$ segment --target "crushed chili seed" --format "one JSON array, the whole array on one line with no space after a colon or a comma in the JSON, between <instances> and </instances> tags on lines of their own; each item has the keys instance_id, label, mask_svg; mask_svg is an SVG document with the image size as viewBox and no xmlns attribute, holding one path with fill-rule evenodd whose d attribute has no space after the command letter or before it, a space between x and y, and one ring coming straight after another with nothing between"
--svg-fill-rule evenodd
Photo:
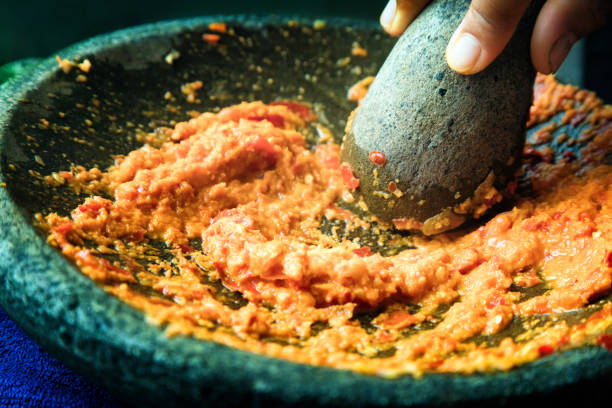
<instances>
[{"instance_id":1,"label":"crushed chili seed","mask_svg":"<svg viewBox=\"0 0 612 408\"><path fill-rule=\"evenodd\" d=\"M385 154L379 151L371 151L369 154L369 160L376 165L380 166L384 166L386 162L386 158Z\"/></svg>"},{"instance_id":2,"label":"crushed chili seed","mask_svg":"<svg viewBox=\"0 0 612 408\"><path fill-rule=\"evenodd\" d=\"M372 255L373 254L370 248L371 247L366 246L355 249L353 249L353 253L354 253L360 257L367 257Z\"/></svg>"},{"instance_id":3,"label":"crushed chili seed","mask_svg":"<svg viewBox=\"0 0 612 408\"><path fill-rule=\"evenodd\" d=\"M218 45L220 38L221 37L217 34L205 33L202 37L204 41L213 46L214 46Z\"/></svg>"},{"instance_id":4,"label":"crushed chili seed","mask_svg":"<svg viewBox=\"0 0 612 408\"><path fill-rule=\"evenodd\" d=\"M340 168L343 180L345 185L354 191L355 190L359 187L359 180L355 177L353 172L349 165L347 163L343 163Z\"/></svg>"},{"instance_id":5,"label":"crushed chili seed","mask_svg":"<svg viewBox=\"0 0 612 408\"><path fill-rule=\"evenodd\" d=\"M597 344L598 344L604 347L612 352L612 334L604 334L597 336L596 340Z\"/></svg>"},{"instance_id":6,"label":"crushed chili seed","mask_svg":"<svg viewBox=\"0 0 612 408\"><path fill-rule=\"evenodd\" d=\"M555 350L555 348L553 346L549 345L542 345L538 347L538 353L542 356L546 356L552 354Z\"/></svg>"}]
</instances>

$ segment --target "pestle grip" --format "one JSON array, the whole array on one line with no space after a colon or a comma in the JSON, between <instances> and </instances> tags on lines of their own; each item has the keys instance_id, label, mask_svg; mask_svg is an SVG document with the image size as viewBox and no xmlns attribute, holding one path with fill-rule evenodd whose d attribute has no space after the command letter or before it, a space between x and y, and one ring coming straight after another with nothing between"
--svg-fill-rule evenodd
<instances>
[{"instance_id":1,"label":"pestle grip","mask_svg":"<svg viewBox=\"0 0 612 408\"><path fill-rule=\"evenodd\" d=\"M451 36L468 9L469 2L464 0L435 0L412 23L398 41L380 70L356 113L343 142L342 159L347 162L360 182L360 193L371 212L387 221L407 220L408 228L423 229L423 225L443 213L449 216L436 228L426 228L426 233L436 233L454 227L473 214L478 194L482 194L483 186L502 190L513 178L520 159L525 137L525 127L532 99L535 73L530 56L530 37L543 0L532 2L520 22L514 35L500 56L482 72L469 76L459 74L449 68L445 59L445 50ZM383 152L387 162L381 167L368 159L371 151ZM400 193L388 194L391 182L397 187Z\"/></svg>"}]
</instances>

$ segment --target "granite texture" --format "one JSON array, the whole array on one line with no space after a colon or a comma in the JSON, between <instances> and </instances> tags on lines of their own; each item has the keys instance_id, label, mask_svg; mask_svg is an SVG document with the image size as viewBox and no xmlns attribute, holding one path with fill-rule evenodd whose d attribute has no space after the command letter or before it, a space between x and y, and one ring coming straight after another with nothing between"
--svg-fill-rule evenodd
<instances>
[{"instance_id":1,"label":"granite texture","mask_svg":"<svg viewBox=\"0 0 612 408\"><path fill-rule=\"evenodd\" d=\"M145 131L173 118L186 119L190 109L208 109L246 99L298 98L323 103L330 127L339 134L353 105L345 99L346 88L362 76L374 73L392 44L379 30L352 22L348 31L346 21L329 21L325 29L312 31L310 23L290 29L276 20L238 17L224 19L236 28L237 38L222 38L227 52L203 47L201 36L209 22L221 19L216 17L145 26L98 37L58 53L64 58L89 58L94 65L85 82L76 82L76 70L67 75L60 71L51 57L26 74L14 78L0 87L0 182L7 183L0 190L0 304L28 335L61 361L128 404L163 406L334 406L338 407L513 404L527 401L561 401L593 394L611 381L612 355L602 348L586 348L550 356L510 372L485 375L427 375L422 379L407 377L390 380L333 369L296 364L232 349L218 344L183 337L167 338L161 328L146 323L143 314L101 290L45 242L44 234L32 225L35 212L53 210L64 214L81 199L65 188L53 189L40 183L33 171L45 174L68 167L71 162L104 167L111 163L113 154L125 153L139 144L130 136L140 124ZM199 79L208 84L200 104L194 106L178 98L178 112L167 112L164 91L179 92L181 83ZM352 42L357 40L370 51L370 58L360 63L362 70L358 75L335 63L349 54ZM255 89L237 84L262 81L274 76L275 86ZM163 58L171 49L179 50L182 56L170 66ZM278 44L287 54L267 62ZM305 73L318 75L319 82L305 79ZM262 66L260 74L249 66ZM59 112L65 112L64 122L59 120ZM151 113L160 120L151 124ZM51 123L41 127L41 118ZM84 124L85 118L92 121L91 127ZM252 40L240 42L239 35Z\"/></svg>"},{"instance_id":2,"label":"granite texture","mask_svg":"<svg viewBox=\"0 0 612 408\"><path fill-rule=\"evenodd\" d=\"M446 63L445 52L449 39L465 14L469 3L463 0L439 0L431 3L408 28L400 38L382 67L354 118L351 129L343 145L343 159L347 161L360 182L360 189L370 211L387 221L404 217L424 221L472 197L480 184L493 172L497 189L504 188L518 166L525 137L525 127L532 98L532 89L535 73L530 56L530 37L541 2L533 2L504 51L489 67L477 74L468 76L456 73ZM374 165L368 158L370 151L382 151L387 159L385 166ZM404 196L386 196L374 192L388 193L387 187L391 181L395 183ZM379 176L372 176L375 169Z\"/></svg>"}]
</instances>

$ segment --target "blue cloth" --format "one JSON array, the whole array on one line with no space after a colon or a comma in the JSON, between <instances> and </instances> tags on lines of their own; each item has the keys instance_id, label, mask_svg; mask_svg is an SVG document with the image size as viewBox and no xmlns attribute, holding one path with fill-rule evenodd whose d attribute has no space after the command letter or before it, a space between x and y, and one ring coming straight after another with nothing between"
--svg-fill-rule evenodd
<instances>
[{"instance_id":1,"label":"blue cloth","mask_svg":"<svg viewBox=\"0 0 612 408\"><path fill-rule=\"evenodd\" d=\"M43 350L35 343L9 318L4 310L0 308L0 407L16 408L29 407L57 408L72 407L119 407L107 393L70 370Z\"/></svg>"}]
</instances>

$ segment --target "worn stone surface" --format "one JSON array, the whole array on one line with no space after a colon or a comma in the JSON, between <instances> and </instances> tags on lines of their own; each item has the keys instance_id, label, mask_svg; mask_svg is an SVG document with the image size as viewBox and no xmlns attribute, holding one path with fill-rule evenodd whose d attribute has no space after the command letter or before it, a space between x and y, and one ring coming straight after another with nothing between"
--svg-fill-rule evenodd
<instances>
[{"instance_id":1,"label":"worn stone surface","mask_svg":"<svg viewBox=\"0 0 612 408\"><path fill-rule=\"evenodd\" d=\"M469 198L492 170L498 187L504 186L517 166L525 136L525 124L532 98L532 89L535 73L529 56L530 36L538 5L534 3L520 24L514 36L499 58L481 73L470 76L458 74L447 66L444 55L449 39L463 17L469 3L464 0L437 0L425 9L400 38L379 72L353 121L352 128L343 144L343 159L348 161L360 182L360 189L371 211L385 220L407 217L423 221ZM404 196L385 198L375 191L386 192L389 182L396 181ZM372 151L381 151L388 157L385 166L379 167L370 162L367 155ZM378 170L378 180L371 175L374 169Z\"/></svg>"},{"instance_id":2,"label":"worn stone surface","mask_svg":"<svg viewBox=\"0 0 612 408\"><path fill-rule=\"evenodd\" d=\"M255 38L254 47L245 49L238 40L227 48L227 58L214 51L202 52L201 34L208 23L220 18L181 21L143 27L99 37L59 53L63 58L88 57L94 62L86 83L75 82L76 71L68 75L60 72L53 58L42 62L40 66L0 87L0 181L7 184L0 189L0 304L27 333L53 355L130 406L331 406L342 407L447 405L461 403L472 406L539 400L551 403L573 395L582 396L600 388L612 371L612 359L606 350L593 347L551 356L508 373L466 376L428 375L419 381L408 376L390 380L325 368L296 364L247 353L213 343L183 337L167 338L161 328L147 324L143 314L104 292L47 244L43 233L32 226L33 213L51 208L64 214L83 197L71 196L68 189L56 191L38 182L28 171L32 169L44 174L67 167L71 162L103 166L112 163L111 155L128 152L137 143L126 136L127 121L147 124L152 119L141 112L153 109L158 117L188 117L187 111L197 107L182 101L175 102L185 108L176 113L168 113L163 95L166 90L179 91L182 81L220 79L232 93L222 103L229 104L250 96L252 89L232 88L254 62L250 56L267 57L276 44L294 51L286 59L292 64L298 53L310 64L300 69L279 65L264 70L276 70L279 78L292 79L290 90L268 89L251 97L267 100L297 96L299 86L304 86L306 99L334 104L327 112L340 129L352 106L345 98L346 88L358 78L349 74L329 76L335 87L301 81L306 71L321 69L336 73L335 60L345 56L355 39L370 50L371 62L381 62L391 41L372 27L347 31L330 23L316 41L334 39L323 68L318 66L320 48L305 49L314 37L299 37L302 27L295 27L293 40L280 34L277 23L244 19L234 20L241 34ZM65 111L65 124L86 137L87 145L76 141L69 132L40 128L41 117L57 124L59 111ZM161 57L174 46L183 56L170 67ZM91 100L97 97L101 111L93 116ZM46 162L43 168L34 158L35 154ZM210 108L208 99L196 108ZM93 121L92 127L84 125L85 117ZM218 70L233 63L233 69ZM278 80L278 88L289 83ZM165 52L151 53L153 47ZM36 141L28 145L27 136ZM116 118L111 124L107 114Z\"/></svg>"}]
</instances>

